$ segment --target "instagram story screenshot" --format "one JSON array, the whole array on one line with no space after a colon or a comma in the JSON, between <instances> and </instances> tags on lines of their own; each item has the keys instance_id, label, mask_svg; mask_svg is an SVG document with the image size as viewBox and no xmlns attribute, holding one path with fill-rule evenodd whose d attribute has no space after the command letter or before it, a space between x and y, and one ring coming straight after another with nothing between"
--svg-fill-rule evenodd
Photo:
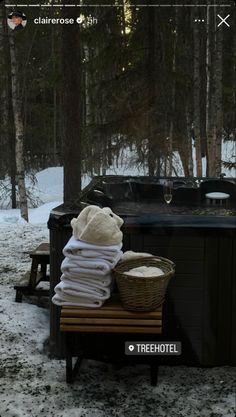
<instances>
[{"instance_id":1,"label":"instagram story screenshot","mask_svg":"<svg viewBox=\"0 0 236 417\"><path fill-rule=\"evenodd\" d=\"M0 334L0 417L235 417L236 410L236 0L36 0L30 1L0 0Z\"/></svg>"}]
</instances>

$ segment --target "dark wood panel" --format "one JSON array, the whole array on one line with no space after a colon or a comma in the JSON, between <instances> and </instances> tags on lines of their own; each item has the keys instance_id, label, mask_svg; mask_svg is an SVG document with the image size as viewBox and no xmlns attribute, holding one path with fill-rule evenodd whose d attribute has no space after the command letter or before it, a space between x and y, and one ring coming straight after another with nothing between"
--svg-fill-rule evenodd
<instances>
[{"instance_id":1,"label":"dark wood panel","mask_svg":"<svg viewBox=\"0 0 236 417\"><path fill-rule=\"evenodd\" d=\"M136 252L143 252L143 236L140 234L134 235L136 234L131 234L130 237L130 247L129 249Z\"/></svg>"},{"instance_id":2,"label":"dark wood panel","mask_svg":"<svg viewBox=\"0 0 236 417\"><path fill-rule=\"evenodd\" d=\"M161 241L160 243L159 241L158 246L146 246L144 247L144 251L152 254L158 256L163 256L172 259L172 258L176 260L187 260L185 259L203 261L204 257L204 247L193 247L191 246L187 247L177 246L179 247L166 246L162 246Z\"/></svg>"},{"instance_id":3,"label":"dark wood panel","mask_svg":"<svg viewBox=\"0 0 236 417\"><path fill-rule=\"evenodd\" d=\"M198 261L194 261L186 259L185 261L175 260L173 257L173 262L175 262L176 268L176 274L191 274L191 273L195 275L196 274L203 274L204 268L204 266L202 262Z\"/></svg>"},{"instance_id":4,"label":"dark wood panel","mask_svg":"<svg viewBox=\"0 0 236 417\"><path fill-rule=\"evenodd\" d=\"M188 327L187 330L186 336L190 339L192 338L194 340L200 340L201 338L201 327Z\"/></svg>"},{"instance_id":5,"label":"dark wood panel","mask_svg":"<svg viewBox=\"0 0 236 417\"><path fill-rule=\"evenodd\" d=\"M123 236L123 245L122 250L125 251L129 250L131 246L130 243L130 234L124 233Z\"/></svg>"},{"instance_id":6,"label":"dark wood panel","mask_svg":"<svg viewBox=\"0 0 236 417\"><path fill-rule=\"evenodd\" d=\"M160 235L160 237L158 236L158 232L154 235L144 234L143 237L143 245L144 247L148 246L152 246L154 247L161 244L161 246L185 247L189 247L201 248L203 244L203 237L194 235L193 234L189 236L183 235L177 234L179 235L174 235L172 229L172 234L165 236Z\"/></svg>"},{"instance_id":7,"label":"dark wood panel","mask_svg":"<svg viewBox=\"0 0 236 417\"><path fill-rule=\"evenodd\" d=\"M181 326L185 328L187 327L188 328L197 329L201 328L202 316L201 314L193 316L191 315L185 314L187 313L180 310L175 312L176 314L176 318L181 319Z\"/></svg>"},{"instance_id":8,"label":"dark wood panel","mask_svg":"<svg viewBox=\"0 0 236 417\"><path fill-rule=\"evenodd\" d=\"M190 315L185 313L191 308L192 303L191 301L183 303L180 301L175 307L174 312L173 310L170 312L166 311L165 313L165 317L167 317L171 318L171 317L175 318L175 316L179 316L183 317L185 316L187 317L189 321L194 320L195 323L198 319L199 320L199 324L202 319L202 310L198 308L197 307L198 303L193 306L195 307L192 314Z\"/></svg>"},{"instance_id":9,"label":"dark wood panel","mask_svg":"<svg viewBox=\"0 0 236 417\"><path fill-rule=\"evenodd\" d=\"M71 236L71 228L65 228L62 233L60 229L56 230L50 231L50 292L52 297L54 294L54 288L60 280L61 273L60 266L61 268L61 263L64 257L62 250ZM60 331L60 314L61 308L55 305L51 301L50 306L50 350L52 354L56 357L60 358L64 356L65 352L65 339L64 335Z\"/></svg>"},{"instance_id":10,"label":"dark wood panel","mask_svg":"<svg viewBox=\"0 0 236 417\"><path fill-rule=\"evenodd\" d=\"M169 296L175 299L175 303L181 302L181 303L187 300L190 304L190 300L197 304L198 305L202 305L202 303L203 293L202 288L196 288L176 287L169 287L168 292Z\"/></svg>"},{"instance_id":11,"label":"dark wood panel","mask_svg":"<svg viewBox=\"0 0 236 417\"><path fill-rule=\"evenodd\" d=\"M236 366L236 236L233 240L232 253L232 284L231 299L232 307L231 318L232 316L231 324L231 328L230 332L231 336L231 340L230 344L231 348L230 357L230 361L229 363L234 366Z\"/></svg>"},{"instance_id":12,"label":"dark wood panel","mask_svg":"<svg viewBox=\"0 0 236 417\"><path fill-rule=\"evenodd\" d=\"M193 356L185 350L182 356L184 362L188 360L194 362L194 354L199 358L199 364L208 366L220 364L236 365L236 334L235 330L236 322L236 244L229 249L233 235L227 236L218 231L213 234L206 230L193 231L152 228L139 230L138 226L134 233L130 234L125 231L123 250L145 251L172 259L176 264L176 275L171 279L168 291L166 304L172 306L172 310L166 312L165 318L172 326L173 334L178 334L178 328L182 329L180 340L186 339L194 352ZM71 231L68 229L53 231L52 243L50 237L50 248L53 252L51 269L52 268L51 290L53 295L53 290L60 277L60 265L62 258L62 249L68 239ZM63 344L59 330L59 321L60 307L52 306L52 335L50 343L54 346L51 350L57 357L57 351L61 355ZM232 270L230 275L230 264Z\"/></svg>"},{"instance_id":13,"label":"dark wood panel","mask_svg":"<svg viewBox=\"0 0 236 417\"><path fill-rule=\"evenodd\" d=\"M219 240L218 263L218 302L216 320L217 318L217 357L220 362L224 357L223 363L229 363L231 350L230 348L231 340L232 307L232 304L229 296L232 292L232 284L233 278L232 274L233 246L233 240L222 237Z\"/></svg>"},{"instance_id":14,"label":"dark wood panel","mask_svg":"<svg viewBox=\"0 0 236 417\"><path fill-rule=\"evenodd\" d=\"M185 287L202 288L203 282L203 274L182 274L176 273L171 279L169 285L169 287Z\"/></svg>"},{"instance_id":15,"label":"dark wood panel","mask_svg":"<svg viewBox=\"0 0 236 417\"><path fill-rule=\"evenodd\" d=\"M207 365L210 359L212 364L217 363L216 359L217 353L216 351L217 347L217 321L216 317L217 313L218 297L218 293L217 289L218 285L218 240L214 237L206 237L205 242L204 276L203 299L203 311L202 334L202 361L203 365Z\"/></svg>"}]
</instances>

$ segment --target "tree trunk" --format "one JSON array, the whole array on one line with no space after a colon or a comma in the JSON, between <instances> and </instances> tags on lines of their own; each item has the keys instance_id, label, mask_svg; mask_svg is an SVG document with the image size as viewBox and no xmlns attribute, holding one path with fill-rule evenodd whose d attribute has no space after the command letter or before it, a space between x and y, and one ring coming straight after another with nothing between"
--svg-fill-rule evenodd
<instances>
[{"instance_id":1,"label":"tree trunk","mask_svg":"<svg viewBox=\"0 0 236 417\"><path fill-rule=\"evenodd\" d=\"M210 177L214 177L216 172L216 164L215 145L214 147L215 139L215 118L214 87L213 83L214 79L213 74L213 60L215 43L212 34L213 30L214 30L210 7L207 7L207 29L206 52L206 115L206 125L207 147L207 166L206 175Z\"/></svg>"},{"instance_id":2,"label":"tree trunk","mask_svg":"<svg viewBox=\"0 0 236 417\"><path fill-rule=\"evenodd\" d=\"M24 129L22 113L23 102L21 94L20 84L18 70L18 65L20 57L17 54L17 49L15 43L14 33L9 31L10 56L11 58L11 76L12 98L12 104L14 121L15 133L15 144L16 166L16 172L19 195L20 205L20 209L21 217L27 221L28 221L28 211L27 196L25 182L24 154Z\"/></svg>"},{"instance_id":3,"label":"tree trunk","mask_svg":"<svg viewBox=\"0 0 236 417\"><path fill-rule=\"evenodd\" d=\"M178 150L182 164L184 172L184 176L187 177L191 176L190 175L189 166L188 149L183 142L182 140L181 143L179 145Z\"/></svg>"},{"instance_id":4,"label":"tree trunk","mask_svg":"<svg viewBox=\"0 0 236 417\"><path fill-rule=\"evenodd\" d=\"M148 100L148 157L148 176L155 176L156 160L157 156L156 153L158 148L158 144L156 142L156 138L153 133L154 129L154 123L155 101L155 90L156 82L155 78L156 56L156 24L155 26L156 18L156 8L152 8L150 7L148 11L148 66L147 70Z\"/></svg>"},{"instance_id":5,"label":"tree trunk","mask_svg":"<svg viewBox=\"0 0 236 417\"><path fill-rule=\"evenodd\" d=\"M223 126L222 101L222 74L223 70L222 66L223 38L222 27L217 28L217 20L216 11L214 11L214 16L210 16L210 12L208 10L207 29L207 92L207 126L206 130L207 134L207 146L208 150L207 154L207 174L212 177L219 176L221 172L221 153ZM209 64L210 58L209 57L211 52L211 65ZM214 32L209 28L213 28Z\"/></svg>"},{"instance_id":6,"label":"tree trunk","mask_svg":"<svg viewBox=\"0 0 236 417\"><path fill-rule=\"evenodd\" d=\"M206 157L207 161L206 174L208 177L209 173L209 157L210 150L208 149L209 143L209 137L208 139L209 134L209 130L210 120L209 121L210 113L210 38L209 40L210 32L210 9L211 8L207 7L207 23L206 44L206 127L207 147L207 153Z\"/></svg>"},{"instance_id":7,"label":"tree trunk","mask_svg":"<svg viewBox=\"0 0 236 417\"><path fill-rule=\"evenodd\" d=\"M174 119L176 103L176 55L178 27L178 22L177 7L175 10L175 26L173 34L173 46L172 67L172 81L171 102L171 115L169 131L168 145L168 171L167 175L171 177L172 176L173 164L172 158L173 150L173 145L174 123Z\"/></svg>"},{"instance_id":8,"label":"tree trunk","mask_svg":"<svg viewBox=\"0 0 236 417\"><path fill-rule=\"evenodd\" d=\"M201 87L200 82L201 84L200 69L200 36L198 24L195 23L194 27L194 31L193 36L194 34L194 83L193 87L194 89L193 94L194 116L194 138L196 153L196 171L197 177L202 177L202 157L201 144L200 123L201 119L200 118L200 95ZM197 13L199 13L197 7Z\"/></svg>"},{"instance_id":9,"label":"tree trunk","mask_svg":"<svg viewBox=\"0 0 236 417\"><path fill-rule=\"evenodd\" d=\"M9 107L9 97L7 88L8 86L8 79L6 73L7 72L1 69L7 68L7 60L5 36L5 31L6 29L4 24L5 18L4 6L0 4L0 112L1 134L1 150L3 154L3 158L8 159L9 147L8 149L9 138L8 129Z\"/></svg>"},{"instance_id":10,"label":"tree trunk","mask_svg":"<svg viewBox=\"0 0 236 417\"><path fill-rule=\"evenodd\" d=\"M53 161L56 166L58 162L57 155L57 89L55 81L54 80L53 91ZM55 42L55 29L54 25L52 25L51 30L51 51L53 63L53 72L54 78L55 80L56 67L56 63Z\"/></svg>"},{"instance_id":11,"label":"tree trunk","mask_svg":"<svg viewBox=\"0 0 236 417\"><path fill-rule=\"evenodd\" d=\"M63 138L64 170L64 202L71 204L78 198L81 187L81 146L82 124L82 104L81 77L82 69L81 56L80 33L79 26L76 22L75 24L62 27L62 58L63 80L63 117L64 121ZM62 13L64 18L74 17L78 17L78 8L72 8L64 7ZM71 0L67 3L75 3Z\"/></svg>"},{"instance_id":12,"label":"tree trunk","mask_svg":"<svg viewBox=\"0 0 236 417\"><path fill-rule=\"evenodd\" d=\"M1 155L8 163L9 168L7 172L11 179L11 196L12 208L16 208L16 183L15 152L15 141L14 132L12 128L14 123L12 111L11 88L11 80L8 71L0 71L0 97L1 103L0 107L1 111L0 117L1 125L1 143L2 147L7 152ZM5 9L3 3L0 6L0 67L10 69L10 55L8 39L6 35L7 31L6 22L6 18Z\"/></svg>"},{"instance_id":13,"label":"tree trunk","mask_svg":"<svg viewBox=\"0 0 236 417\"><path fill-rule=\"evenodd\" d=\"M216 171L215 173L218 178L221 173L221 158L222 146L223 124L222 97L222 84L223 86L222 73L223 70L222 65L223 41L222 25L216 32L216 47L214 71L215 75L215 145L214 143L215 149Z\"/></svg>"},{"instance_id":14,"label":"tree trunk","mask_svg":"<svg viewBox=\"0 0 236 417\"><path fill-rule=\"evenodd\" d=\"M191 128L189 110L187 106L185 111L186 115L186 136L187 140L188 158L188 164L189 176L192 177L194 176L193 169L193 158L192 145L192 141Z\"/></svg>"}]
</instances>

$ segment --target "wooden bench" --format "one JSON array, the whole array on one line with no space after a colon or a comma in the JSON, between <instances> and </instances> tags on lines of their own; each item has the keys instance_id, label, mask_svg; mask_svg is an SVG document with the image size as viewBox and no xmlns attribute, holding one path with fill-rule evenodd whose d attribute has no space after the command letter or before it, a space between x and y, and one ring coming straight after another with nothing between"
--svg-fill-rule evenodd
<instances>
[{"instance_id":1,"label":"wooden bench","mask_svg":"<svg viewBox=\"0 0 236 417\"><path fill-rule=\"evenodd\" d=\"M49 296L49 289L41 289L37 288L38 284L43 281L50 282L49 276L47 273L47 267L50 263L50 254L49 243L42 243L33 251L29 253L30 257L32 260L31 266L31 270L25 274L19 285L15 285L14 288L16 290L16 294L15 301L18 302L22 302L22 298L23 294L28 295Z\"/></svg>"},{"instance_id":2,"label":"wooden bench","mask_svg":"<svg viewBox=\"0 0 236 417\"><path fill-rule=\"evenodd\" d=\"M119 300L113 299L108 301L105 305L100 308L85 308L70 306L65 306L61 308L60 325L60 330L65 333L66 349L66 382L73 383L78 372L81 363L83 359L83 353L77 354L77 358L74 367L73 363L73 338L69 337L75 333L100 333L145 334L162 334L162 306L155 311L151 312L130 312L123 309ZM151 385L157 385L158 366L156 362L156 358L152 356L150 369Z\"/></svg>"}]
</instances>

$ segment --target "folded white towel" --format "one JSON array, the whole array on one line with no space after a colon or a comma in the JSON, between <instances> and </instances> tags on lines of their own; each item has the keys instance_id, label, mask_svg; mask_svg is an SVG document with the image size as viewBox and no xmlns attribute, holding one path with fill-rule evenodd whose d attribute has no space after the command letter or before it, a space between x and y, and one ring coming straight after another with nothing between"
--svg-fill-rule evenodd
<instances>
[{"instance_id":1,"label":"folded white towel","mask_svg":"<svg viewBox=\"0 0 236 417\"><path fill-rule=\"evenodd\" d=\"M135 252L130 250L125 252L124 252L121 259L121 262L130 260L135 259L142 257L148 257L155 256L149 253L139 252Z\"/></svg>"},{"instance_id":2,"label":"folded white towel","mask_svg":"<svg viewBox=\"0 0 236 417\"><path fill-rule=\"evenodd\" d=\"M62 273L68 277L70 277L74 279L75 280L77 280L81 278L89 279L91 278L97 280L103 280L111 276L111 272L110 271L106 274L103 275L99 274L89 274L87 271L83 273L83 274L79 272L79 273L75 270L69 268L67 271L67 269L63 267Z\"/></svg>"},{"instance_id":3,"label":"folded white towel","mask_svg":"<svg viewBox=\"0 0 236 417\"><path fill-rule=\"evenodd\" d=\"M61 306L65 305L72 306L84 307L93 308L98 308L100 307L105 303L101 300L94 300L88 299L84 297L76 297L76 300L75 300L70 297L69 296L66 300L64 296L63 300L58 294L55 294L52 298L52 302L56 305Z\"/></svg>"},{"instance_id":4,"label":"folded white towel","mask_svg":"<svg viewBox=\"0 0 236 417\"><path fill-rule=\"evenodd\" d=\"M95 257L97 257L99 253L103 254L109 257L110 256L113 258L114 255L121 250L122 246L122 242L116 245L96 245L92 243L83 242L82 240L78 240L73 237L75 236L72 236L68 241L63 250L63 254L66 256L69 254L81 255L91 257L93 257L93 253L95 253Z\"/></svg>"},{"instance_id":5,"label":"folded white towel","mask_svg":"<svg viewBox=\"0 0 236 417\"><path fill-rule=\"evenodd\" d=\"M78 280L81 284L90 285L96 288L101 288L106 287L111 285L113 281L111 274L108 275L103 277L96 277L90 278L92 277L86 277L79 275L66 272L67 273L62 274L61 279L61 281L67 281L78 282Z\"/></svg>"},{"instance_id":6,"label":"folded white towel","mask_svg":"<svg viewBox=\"0 0 236 417\"><path fill-rule=\"evenodd\" d=\"M94 264L89 268L84 268L80 266L78 266L77 262L73 262L71 259L65 258L62 263L61 265L61 269L62 273L71 272L75 273L79 275L80 274L83 276L89 276L94 277L99 276L103 276L107 275L110 271L111 269L107 263L103 262Z\"/></svg>"},{"instance_id":7,"label":"folded white towel","mask_svg":"<svg viewBox=\"0 0 236 417\"><path fill-rule=\"evenodd\" d=\"M56 294L60 295L61 298L63 293L67 296L76 297L81 296L93 299L107 300L110 296L110 289L109 287L97 288L89 286L79 283L75 283L71 281L61 281L54 289Z\"/></svg>"},{"instance_id":8,"label":"folded white towel","mask_svg":"<svg viewBox=\"0 0 236 417\"><path fill-rule=\"evenodd\" d=\"M98 256L94 258L84 258L83 256L72 254L67 254L66 259L71 259L74 264L76 262L78 266L85 268L101 269L102 270L105 268L112 269L117 264L120 259L122 255L122 252L120 251L113 256L113 259L107 260L108 259L99 258Z\"/></svg>"},{"instance_id":9,"label":"folded white towel","mask_svg":"<svg viewBox=\"0 0 236 417\"><path fill-rule=\"evenodd\" d=\"M117 257L119 253L119 259L122 257L123 253L122 251L112 252L101 251L95 250L94 251L89 249L80 249L77 251L66 251L65 254L63 249L63 252L65 256L74 255L79 256L84 259L96 258L101 259L107 260L112 262L116 255Z\"/></svg>"},{"instance_id":10,"label":"folded white towel","mask_svg":"<svg viewBox=\"0 0 236 417\"><path fill-rule=\"evenodd\" d=\"M80 291L74 290L71 286L70 282L68 287L66 283L60 282L55 288L55 293L56 293L52 299L52 302L58 305L74 305L92 307L98 307L102 305L106 299L110 297L109 291L102 295L96 295L91 293L87 293Z\"/></svg>"}]
</instances>

